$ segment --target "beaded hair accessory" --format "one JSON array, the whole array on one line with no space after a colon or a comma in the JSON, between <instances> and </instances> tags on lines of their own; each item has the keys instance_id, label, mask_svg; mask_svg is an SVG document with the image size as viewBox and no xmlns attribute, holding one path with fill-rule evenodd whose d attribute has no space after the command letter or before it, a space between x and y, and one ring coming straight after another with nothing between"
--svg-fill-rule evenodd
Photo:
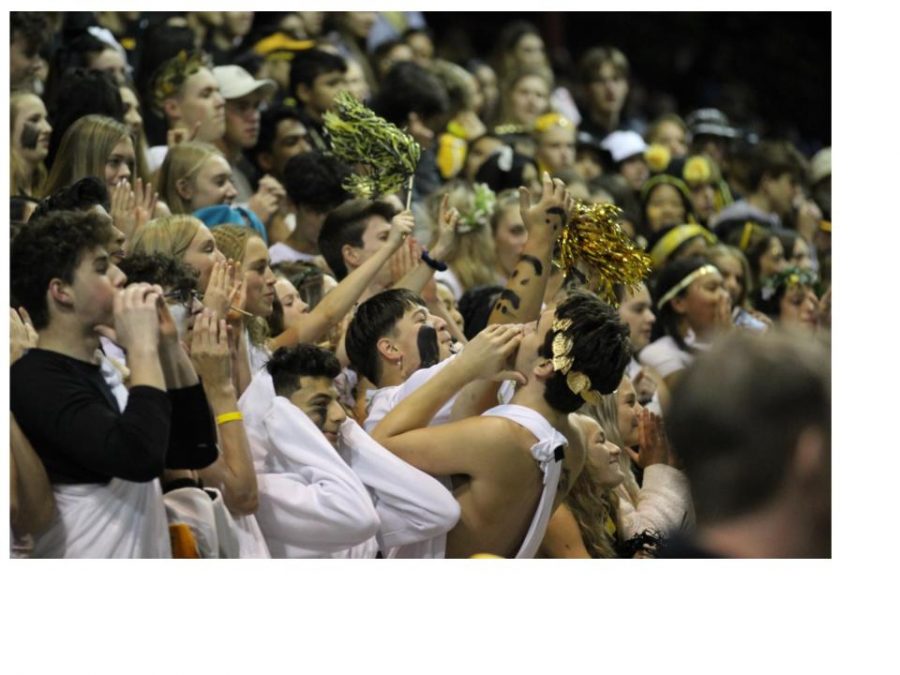
<instances>
[{"instance_id":1,"label":"beaded hair accessory","mask_svg":"<svg viewBox=\"0 0 900 675\"><path fill-rule=\"evenodd\" d=\"M552 361L553 369L566 375L567 385L572 393L580 396L585 402L596 405L601 402L601 395L596 391L592 389L590 378L582 372L571 370L574 362L572 355L570 355L574 345L572 338L565 333L572 327L572 319L556 319L550 328L555 334L552 344Z\"/></svg>"},{"instance_id":2,"label":"beaded hair accessory","mask_svg":"<svg viewBox=\"0 0 900 675\"><path fill-rule=\"evenodd\" d=\"M457 233L466 234L487 227L493 214L496 203L496 195L486 184L476 183L473 188L474 192L473 209L466 211L461 211L456 229Z\"/></svg>"},{"instance_id":3,"label":"beaded hair accessory","mask_svg":"<svg viewBox=\"0 0 900 675\"><path fill-rule=\"evenodd\" d=\"M189 53L185 50L181 50L176 56L162 63L153 77L152 96L152 103L158 110L162 109L163 102L167 99L176 95L188 78L197 72L200 68L209 66L208 58L201 52L196 51Z\"/></svg>"}]
</instances>

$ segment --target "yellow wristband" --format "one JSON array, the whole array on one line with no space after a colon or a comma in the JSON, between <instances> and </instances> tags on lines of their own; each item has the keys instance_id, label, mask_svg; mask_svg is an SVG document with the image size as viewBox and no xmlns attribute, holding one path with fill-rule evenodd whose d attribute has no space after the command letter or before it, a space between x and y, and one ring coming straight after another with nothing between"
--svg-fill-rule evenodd
<instances>
[{"instance_id":1,"label":"yellow wristband","mask_svg":"<svg viewBox=\"0 0 900 675\"><path fill-rule=\"evenodd\" d=\"M221 414L216 417L216 421L217 425L221 425L229 422L242 420L242 415L239 411L230 412Z\"/></svg>"}]
</instances>

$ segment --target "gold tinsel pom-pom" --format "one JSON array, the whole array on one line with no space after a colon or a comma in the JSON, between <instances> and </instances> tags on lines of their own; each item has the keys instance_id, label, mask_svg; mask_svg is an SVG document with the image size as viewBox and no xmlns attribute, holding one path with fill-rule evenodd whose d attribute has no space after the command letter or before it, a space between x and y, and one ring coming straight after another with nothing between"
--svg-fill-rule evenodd
<instances>
[{"instance_id":1,"label":"gold tinsel pom-pom","mask_svg":"<svg viewBox=\"0 0 900 675\"><path fill-rule=\"evenodd\" d=\"M617 283L634 290L651 271L651 259L628 236L619 225L622 211L614 205L607 203L591 205L578 201L572 211L571 219L559 235L559 253L557 262L566 274L573 266L588 275L588 285L604 301L614 306L618 305L613 288Z\"/></svg>"},{"instance_id":2,"label":"gold tinsel pom-pom","mask_svg":"<svg viewBox=\"0 0 900 675\"><path fill-rule=\"evenodd\" d=\"M653 143L645 151L644 156L649 168L654 174L663 172L668 166L671 160L671 154L667 147L660 144Z\"/></svg>"},{"instance_id":3,"label":"gold tinsel pom-pom","mask_svg":"<svg viewBox=\"0 0 900 675\"><path fill-rule=\"evenodd\" d=\"M376 114L347 92L341 92L336 99L336 108L323 116L325 126L331 138L333 155L354 167L357 172L348 179L344 187L358 197L375 198L381 195L398 192L405 186L408 179L415 171L421 154L421 147L410 135Z\"/></svg>"}]
</instances>

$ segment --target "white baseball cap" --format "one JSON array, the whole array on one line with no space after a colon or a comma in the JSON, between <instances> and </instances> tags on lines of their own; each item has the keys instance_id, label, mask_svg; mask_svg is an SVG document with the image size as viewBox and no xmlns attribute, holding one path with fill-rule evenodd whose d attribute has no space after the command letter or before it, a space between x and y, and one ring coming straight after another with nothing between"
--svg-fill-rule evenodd
<instances>
[{"instance_id":1,"label":"white baseball cap","mask_svg":"<svg viewBox=\"0 0 900 675\"><path fill-rule=\"evenodd\" d=\"M614 162L619 163L629 158L644 152L648 147L643 138L637 132L620 130L612 132L605 137L600 145L609 152Z\"/></svg>"},{"instance_id":2,"label":"white baseball cap","mask_svg":"<svg viewBox=\"0 0 900 675\"><path fill-rule=\"evenodd\" d=\"M274 94L277 89L276 83L270 79L257 80L244 69L236 65L226 65L213 68L213 73L219 86L221 94L226 100L237 99L259 90L266 96Z\"/></svg>"}]
</instances>

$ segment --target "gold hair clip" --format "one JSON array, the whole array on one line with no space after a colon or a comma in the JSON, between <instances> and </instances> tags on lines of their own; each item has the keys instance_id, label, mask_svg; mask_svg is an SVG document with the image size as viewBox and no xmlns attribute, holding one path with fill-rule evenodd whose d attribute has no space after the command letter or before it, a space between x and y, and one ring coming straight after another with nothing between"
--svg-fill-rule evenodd
<instances>
[{"instance_id":1,"label":"gold hair clip","mask_svg":"<svg viewBox=\"0 0 900 675\"><path fill-rule=\"evenodd\" d=\"M564 333L572 326L572 319L556 319L550 328L556 333L552 342L552 363L554 371L560 372L566 376L567 385L572 392L587 402L593 404L600 403L600 394L592 389L590 378L582 372L571 370L574 362L573 358L570 354L574 346L572 338Z\"/></svg>"}]
</instances>

